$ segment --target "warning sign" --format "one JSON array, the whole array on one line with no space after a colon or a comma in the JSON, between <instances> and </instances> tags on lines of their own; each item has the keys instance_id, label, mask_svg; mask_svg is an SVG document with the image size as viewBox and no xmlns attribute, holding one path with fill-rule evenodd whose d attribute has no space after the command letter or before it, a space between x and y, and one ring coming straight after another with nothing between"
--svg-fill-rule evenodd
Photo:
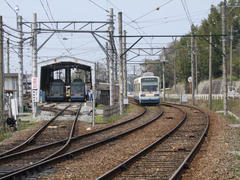
<instances>
[{"instance_id":1,"label":"warning sign","mask_svg":"<svg viewBox=\"0 0 240 180\"><path fill-rule=\"evenodd\" d=\"M37 89L38 87L38 78L36 77L32 77L32 89Z\"/></svg>"}]
</instances>

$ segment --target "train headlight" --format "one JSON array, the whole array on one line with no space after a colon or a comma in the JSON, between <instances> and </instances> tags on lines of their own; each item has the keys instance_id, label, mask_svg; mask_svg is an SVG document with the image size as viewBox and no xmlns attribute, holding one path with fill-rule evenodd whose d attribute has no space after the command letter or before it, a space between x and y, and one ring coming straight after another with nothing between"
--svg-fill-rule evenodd
<instances>
[{"instance_id":1,"label":"train headlight","mask_svg":"<svg viewBox=\"0 0 240 180\"><path fill-rule=\"evenodd\" d=\"M147 96L144 94L139 95L142 97L143 97Z\"/></svg>"},{"instance_id":2,"label":"train headlight","mask_svg":"<svg viewBox=\"0 0 240 180\"><path fill-rule=\"evenodd\" d=\"M159 96L159 94L154 94L154 96Z\"/></svg>"}]
</instances>

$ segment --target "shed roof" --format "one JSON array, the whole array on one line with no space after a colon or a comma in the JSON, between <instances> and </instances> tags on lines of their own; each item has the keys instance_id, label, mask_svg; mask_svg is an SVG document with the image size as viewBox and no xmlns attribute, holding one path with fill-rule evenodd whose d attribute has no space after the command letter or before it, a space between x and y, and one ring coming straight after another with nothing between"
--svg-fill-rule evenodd
<instances>
[{"instance_id":1,"label":"shed roof","mask_svg":"<svg viewBox=\"0 0 240 180\"><path fill-rule=\"evenodd\" d=\"M46 60L38 63L38 68L45 67L46 67L53 70L57 70L62 69L63 65L65 67L73 68L73 67L82 69L86 70L90 71L88 70L94 69L95 63L90 61L83 60L78 58L66 56L62 56L55 58Z\"/></svg>"}]
</instances>

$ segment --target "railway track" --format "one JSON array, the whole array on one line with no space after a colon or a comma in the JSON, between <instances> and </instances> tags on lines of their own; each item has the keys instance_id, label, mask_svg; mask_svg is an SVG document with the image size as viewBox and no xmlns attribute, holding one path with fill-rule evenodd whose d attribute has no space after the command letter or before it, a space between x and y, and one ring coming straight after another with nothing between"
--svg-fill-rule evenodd
<instances>
[{"instance_id":1,"label":"railway track","mask_svg":"<svg viewBox=\"0 0 240 180\"><path fill-rule=\"evenodd\" d=\"M59 108L57 108L57 105L59 105L59 103L48 103L46 106L42 105L39 106L39 110L52 112L57 113L59 112ZM67 109L64 111L64 115L76 115L77 112L75 110L71 110Z\"/></svg>"},{"instance_id":2,"label":"railway track","mask_svg":"<svg viewBox=\"0 0 240 180\"><path fill-rule=\"evenodd\" d=\"M164 105L177 108L185 113L184 117L180 123L176 127L170 131L165 135L161 137L153 143L118 165L104 174L98 177L97 180L108 179L179 179L182 172L189 164L203 140L205 135L206 135L209 124L209 117L200 110L194 107L176 105L164 104Z\"/></svg>"},{"instance_id":3,"label":"railway track","mask_svg":"<svg viewBox=\"0 0 240 180\"><path fill-rule=\"evenodd\" d=\"M73 136L74 131L81 107L81 103L74 121L73 121L69 127L69 122L64 130L60 132L58 131L49 130L47 127L55 125L60 125L58 121L55 121L70 105L67 106L62 110L53 118L44 124L40 129L24 142L17 146L1 154L0 161L0 178L3 178L8 175L20 170L24 167L28 167L33 165L44 161L55 156L62 151L68 146L70 141ZM23 152L28 151L27 149L31 149L34 147L42 146L47 143L55 141L60 138L66 138L67 136L67 141L59 148L51 147L44 150L46 151L37 151L28 154ZM20 150L26 149L25 151Z\"/></svg>"},{"instance_id":4,"label":"railway track","mask_svg":"<svg viewBox=\"0 0 240 180\"><path fill-rule=\"evenodd\" d=\"M113 125L113 126L101 129L97 131L82 135L82 136L75 137L71 139L71 144L68 148L65 153L55 157L48 159L45 160L30 166L28 166L19 170L2 177L1 179L16 177L22 174L25 174L27 170L28 171L35 169L40 166L48 164L54 161L63 160L72 156L76 153L80 153L99 146L111 141L115 140L145 126L153 122L159 118L162 114L162 112L153 111L149 110L145 110L145 111L136 117L124 122L117 124ZM55 143L55 145L59 145L67 140L63 140L65 141L60 141ZM28 155L31 151L36 151L37 149L29 151L25 151L24 154Z\"/></svg>"},{"instance_id":5,"label":"railway track","mask_svg":"<svg viewBox=\"0 0 240 180\"><path fill-rule=\"evenodd\" d=\"M16 153L14 152L20 151L27 147L31 146L31 144L35 144L34 143L37 138L45 138L43 135L43 137L41 136L45 130L46 131L47 131L47 127L51 126L49 125L55 126L57 124L54 120L58 118L61 114L62 115L65 110L71 106L69 105L67 106L61 110L59 110L57 114L43 125L32 135L23 142L8 150L0 154L0 158L5 156L9 154ZM43 142L45 141L40 141ZM41 137L39 137L40 135Z\"/></svg>"}]
</instances>

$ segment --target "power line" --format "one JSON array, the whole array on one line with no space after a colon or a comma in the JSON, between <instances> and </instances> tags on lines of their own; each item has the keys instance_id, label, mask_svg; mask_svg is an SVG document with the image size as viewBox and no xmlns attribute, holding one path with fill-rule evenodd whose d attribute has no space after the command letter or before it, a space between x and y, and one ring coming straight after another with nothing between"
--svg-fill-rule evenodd
<instances>
[{"instance_id":1,"label":"power line","mask_svg":"<svg viewBox=\"0 0 240 180\"><path fill-rule=\"evenodd\" d=\"M3 28L2 27L3 31L4 32L8 35L17 39L21 39L20 38L10 33Z\"/></svg>"},{"instance_id":2,"label":"power line","mask_svg":"<svg viewBox=\"0 0 240 180\"><path fill-rule=\"evenodd\" d=\"M19 33L20 32L24 33L25 34L31 34L31 32L26 32L20 31L9 26L5 24L2 25L4 26L11 30Z\"/></svg>"},{"instance_id":3,"label":"power line","mask_svg":"<svg viewBox=\"0 0 240 180\"><path fill-rule=\"evenodd\" d=\"M181 0L181 2L185 12L190 25L190 26L194 24L193 23L191 19L190 14L187 7L187 6L188 5L183 3L185 2L186 3L186 1Z\"/></svg>"},{"instance_id":4,"label":"power line","mask_svg":"<svg viewBox=\"0 0 240 180\"><path fill-rule=\"evenodd\" d=\"M139 35L142 34L146 34L144 31L140 32L140 30L139 30L135 27L129 24L129 22L123 21L125 24L124 26L128 25L130 27L134 29ZM123 11L115 5L109 0L108 2L114 7L120 11ZM131 22L134 20L125 13L123 13L123 16L127 17ZM144 38L145 42L147 43L151 46L149 42ZM139 29L139 26L137 22L133 22L138 26Z\"/></svg>"},{"instance_id":5,"label":"power line","mask_svg":"<svg viewBox=\"0 0 240 180\"><path fill-rule=\"evenodd\" d=\"M51 19L52 17L53 22L54 21L51 11L49 4L47 2L47 5L49 9L51 17L51 18L49 16L45 7L42 1L43 0L40 0L41 5L49 21L51 21ZM66 52L70 55L71 53L66 47L62 41L60 39L58 35L57 36L60 43L64 48ZM53 28L53 24L51 22L51 24Z\"/></svg>"},{"instance_id":6,"label":"power line","mask_svg":"<svg viewBox=\"0 0 240 180\"><path fill-rule=\"evenodd\" d=\"M149 19L147 19L143 21L137 21L140 23L147 23L155 21L159 22L159 20L173 19L178 18L179 18L179 19L183 17L186 18L186 14L184 14L186 13L172 16L167 16L159 18ZM193 12L192 11L192 16L194 13L194 16L204 15L210 10L208 9L204 9L206 10L201 10Z\"/></svg>"},{"instance_id":7,"label":"power line","mask_svg":"<svg viewBox=\"0 0 240 180\"><path fill-rule=\"evenodd\" d=\"M188 16L192 23L193 25L193 22L191 18L191 17L188 6L186 0L184 0L186 9L188 14Z\"/></svg>"},{"instance_id":8,"label":"power line","mask_svg":"<svg viewBox=\"0 0 240 180\"><path fill-rule=\"evenodd\" d=\"M8 0L4 0L5 2L14 13L18 16L18 12L6 1ZM26 19L22 18L24 21L28 21ZM18 7L16 4L14 5L17 7Z\"/></svg>"},{"instance_id":9,"label":"power line","mask_svg":"<svg viewBox=\"0 0 240 180\"><path fill-rule=\"evenodd\" d=\"M98 4L91 0L89 0L90 2L98 7L108 13L110 12Z\"/></svg>"},{"instance_id":10,"label":"power line","mask_svg":"<svg viewBox=\"0 0 240 180\"><path fill-rule=\"evenodd\" d=\"M16 15L19 13L6 1L8 0L4 0L5 2Z\"/></svg>"},{"instance_id":11,"label":"power line","mask_svg":"<svg viewBox=\"0 0 240 180\"><path fill-rule=\"evenodd\" d=\"M148 15L157 10L157 11L162 7L168 4L174 0L170 0L165 3L161 5L153 10L150 11L145 14L144 14L141 16L131 21L134 22L135 22L140 19Z\"/></svg>"},{"instance_id":12,"label":"power line","mask_svg":"<svg viewBox=\"0 0 240 180\"><path fill-rule=\"evenodd\" d=\"M49 21L51 21L46 9L42 1L43 0L40 0L41 5Z\"/></svg>"},{"instance_id":13,"label":"power line","mask_svg":"<svg viewBox=\"0 0 240 180\"><path fill-rule=\"evenodd\" d=\"M53 21L54 19L52 13L52 12L49 5L48 0L46 0L46 2L48 9L50 13L50 15L52 19Z\"/></svg>"}]
</instances>

